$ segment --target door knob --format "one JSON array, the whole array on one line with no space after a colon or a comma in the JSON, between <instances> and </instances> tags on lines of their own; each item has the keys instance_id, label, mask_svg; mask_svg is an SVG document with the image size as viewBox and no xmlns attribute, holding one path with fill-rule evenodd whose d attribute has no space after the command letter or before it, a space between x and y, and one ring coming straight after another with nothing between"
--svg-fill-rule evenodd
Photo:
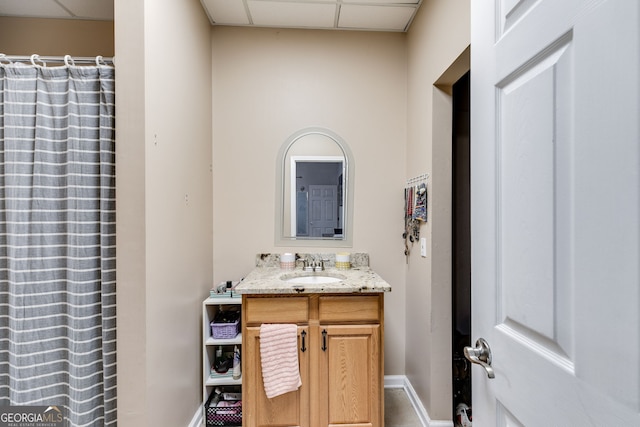
<instances>
[{"instance_id":1,"label":"door knob","mask_svg":"<svg viewBox=\"0 0 640 427\"><path fill-rule=\"evenodd\" d=\"M476 342L476 348L468 346L464 347L464 355L470 362L481 365L487 372L488 378L492 379L495 378L495 374L491 364L492 359L490 347L485 339L479 338Z\"/></svg>"}]
</instances>

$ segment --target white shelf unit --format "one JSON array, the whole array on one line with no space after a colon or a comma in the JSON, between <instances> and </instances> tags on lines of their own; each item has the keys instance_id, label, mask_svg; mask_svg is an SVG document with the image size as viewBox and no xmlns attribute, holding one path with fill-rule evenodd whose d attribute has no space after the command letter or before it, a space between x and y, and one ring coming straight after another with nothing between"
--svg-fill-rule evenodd
<instances>
[{"instance_id":1,"label":"white shelf unit","mask_svg":"<svg viewBox=\"0 0 640 427\"><path fill-rule=\"evenodd\" d=\"M210 322L214 319L217 312L221 309L228 309L230 305L240 306L241 310L242 298L238 297L217 297L215 298L208 298L203 301L203 368L202 372L203 376L203 403L206 402L209 396L216 386L241 386L242 382L242 378L236 380L232 378L230 369L228 375L211 376L211 367L215 358L215 351L218 346L223 346L225 352L232 351L234 346L238 346L242 358L242 335L240 332L236 337L229 339L213 339L211 333Z\"/></svg>"}]
</instances>

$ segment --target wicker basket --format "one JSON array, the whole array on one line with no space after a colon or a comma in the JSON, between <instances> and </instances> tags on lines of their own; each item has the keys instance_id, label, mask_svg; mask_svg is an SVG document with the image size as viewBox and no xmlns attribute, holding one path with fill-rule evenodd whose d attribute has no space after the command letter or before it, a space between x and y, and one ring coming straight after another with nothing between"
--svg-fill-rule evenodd
<instances>
[{"instance_id":1,"label":"wicker basket","mask_svg":"<svg viewBox=\"0 0 640 427\"><path fill-rule=\"evenodd\" d=\"M206 427L225 426L242 426L242 406L234 407L209 407L212 399L215 393L213 391L205 404Z\"/></svg>"},{"instance_id":2,"label":"wicker basket","mask_svg":"<svg viewBox=\"0 0 640 427\"><path fill-rule=\"evenodd\" d=\"M217 339L230 339L234 338L238 335L239 329L239 319L234 322L228 323L218 323L210 322L211 334L212 338Z\"/></svg>"}]
</instances>

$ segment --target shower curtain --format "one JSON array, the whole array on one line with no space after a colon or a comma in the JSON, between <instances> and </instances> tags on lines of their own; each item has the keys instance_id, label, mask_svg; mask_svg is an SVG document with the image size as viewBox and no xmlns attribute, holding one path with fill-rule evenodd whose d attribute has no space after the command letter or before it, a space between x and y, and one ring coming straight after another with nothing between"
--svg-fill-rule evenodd
<instances>
[{"instance_id":1,"label":"shower curtain","mask_svg":"<svg viewBox=\"0 0 640 427\"><path fill-rule=\"evenodd\" d=\"M115 191L114 68L107 65L46 67L4 62L0 63L0 406L57 406L72 426L116 425Z\"/></svg>"}]
</instances>

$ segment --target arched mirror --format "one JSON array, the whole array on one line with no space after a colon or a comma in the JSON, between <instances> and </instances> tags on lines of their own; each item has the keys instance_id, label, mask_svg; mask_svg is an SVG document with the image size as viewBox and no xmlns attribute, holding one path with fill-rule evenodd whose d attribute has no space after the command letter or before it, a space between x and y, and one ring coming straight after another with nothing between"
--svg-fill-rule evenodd
<instances>
[{"instance_id":1,"label":"arched mirror","mask_svg":"<svg viewBox=\"0 0 640 427\"><path fill-rule=\"evenodd\" d=\"M336 134L328 129L314 127L304 129L290 136L280 148L277 159L276 239L276 245L285 246L312 246L343 247L352 246L353 202L354 163L352 155L346 142Z\"/></svg>"}]
</instances>

